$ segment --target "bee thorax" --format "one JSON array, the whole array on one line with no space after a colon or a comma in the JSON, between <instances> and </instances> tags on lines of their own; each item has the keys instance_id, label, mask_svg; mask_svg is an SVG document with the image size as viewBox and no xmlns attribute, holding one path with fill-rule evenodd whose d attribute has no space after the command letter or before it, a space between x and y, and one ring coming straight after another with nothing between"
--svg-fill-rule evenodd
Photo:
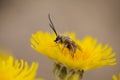
<instances>
[{"instance_id":1,"label":"bee thorax","mask_svg":"<svg viewBox=\"0 0 120 80\"><path fill-rule=\"evenodd\" d=\"M61 35L58 35L54 41L59 44L62 44L64 46L63 49L65 47L69 49L72 53L75 53L77 48L77 44L70 38L70 36L63 34L59 34Z\"/></svg>"}]
</instances>

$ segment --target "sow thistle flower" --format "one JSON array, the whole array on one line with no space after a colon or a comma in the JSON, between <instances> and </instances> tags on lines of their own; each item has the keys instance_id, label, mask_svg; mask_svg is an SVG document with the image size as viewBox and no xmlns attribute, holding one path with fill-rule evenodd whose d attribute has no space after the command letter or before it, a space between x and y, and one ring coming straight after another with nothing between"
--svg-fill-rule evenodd
<instances>
[{"instance_id":1,"label":"sow thistle flower","mask_svg":"<svg viewBox=\"0 0 120 80\"><path fill-rule=\"evenodd\" d=\"M97 40L89 36L88 36L81 40L76 39L75 34L73 33L64 33L71 37L73 41L80 46L81 50L77 49L75 53L73 55L75 56L72 56L70 50L61 44L55 43L54 41L56 36L54 35L56 34L51 34L47 32L45 33L41 31L36 32L38 33L32 35L31 41L31 45L33 49L42 54L46 56L55 61L54 68L53 70L54 74L62 80L78 80L80 76L81 78L82 76L84 71L92 69L99 68L105 66L112 66L116 64L115 53L113 52L111 47L108 47L108 44L104 45L104 47L101 43L97 43Z\"/></svg>"},{"instance_id":2,"label":"sow thistle flower","mask_svg":"<svg viewBox=\"0 0 120 80\"><path fill-rule=\"evenodd\" d=\"M27 62L23 60L17 61L19 60L14 59L14 57L13 56L9 56L1 51L0 52L0 80L43 80L39 78L35 78L36 74L36 71L38 67L38 64L35 62L34 61L30 67Z\"/></svg>"}]
</instances>

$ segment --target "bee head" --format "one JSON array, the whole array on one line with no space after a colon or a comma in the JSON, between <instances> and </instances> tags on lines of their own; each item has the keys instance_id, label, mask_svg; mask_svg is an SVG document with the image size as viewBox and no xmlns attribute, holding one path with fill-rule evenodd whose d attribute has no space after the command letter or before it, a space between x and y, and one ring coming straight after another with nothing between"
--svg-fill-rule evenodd
<instances>
[{"instance_id":1,"label":"bee head","mask_svg":"<svg viewBox=\"0 0 120 80\"><path fill-rule=\"evenodd\" d=\"M62 37L61 35L57 35L56 40L55 38L54 42L59 43L61 43L62 39L61 41Z\"/></svg>"}]
</instances>

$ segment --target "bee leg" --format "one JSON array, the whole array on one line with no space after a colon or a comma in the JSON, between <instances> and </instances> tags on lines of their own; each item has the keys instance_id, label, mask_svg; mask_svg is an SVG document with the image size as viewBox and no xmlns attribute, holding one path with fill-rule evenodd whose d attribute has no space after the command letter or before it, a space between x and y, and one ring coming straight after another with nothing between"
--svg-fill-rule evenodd
<instances>
[{"instance_id":1,"label":"bee leg","mask_svg":"<svg viewBox=\"0 0 120 80\"><path fill-rule=\"evenodd\" d=\"M76 46L72 45L71 44L71 49L74 54L76 51Z\"/></svg>"},{"instance_id":2,"label":"bee leg","mask_svg":"<svg viewBox=\"0 0 120 80\"><path fill-rule=\"evenodd\" d=\"M71 44L70 46L69 44L70 53L73 58L74 56L74 54L76 50L76 48L73 48L75 47Z\"/></svg>"},{"instance_id":3,"label":"bee leg","mask_svg":"<svg viewBox=\"0 0 120 80\"><path fill-rule=\"evenodd\" d=\"M70 53L73 59L74 55L74 54L71 50Z\"/></svg>"},{"instance_id":4,"label":"bee leg","mask_svg":"<svg viewBox=\"0 0 120 80\"><path fill-rule=\"evenodd\" d=\"M64 44L62 50L63 52L64 50L64 48L67 47L67 44Z\"/></svg>"}]
</instances>

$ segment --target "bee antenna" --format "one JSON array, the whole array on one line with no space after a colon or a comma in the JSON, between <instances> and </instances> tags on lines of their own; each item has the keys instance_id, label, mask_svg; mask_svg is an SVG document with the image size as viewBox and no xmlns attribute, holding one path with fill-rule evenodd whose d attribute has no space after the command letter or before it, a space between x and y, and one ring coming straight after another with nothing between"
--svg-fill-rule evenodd
<instances>
[{"instance_id":1,"label":"bee antenna","mask_svg":"<svg viewBox=\"0 0 120 80\"><path fill-rule=\"evenodd\" d=\"M52 29L56 35L57 36L58 35L56 31L52 21L50 17L50 14L48 14L48 18L50 22L49 25Z\"/></svg>"}]
</instances>

